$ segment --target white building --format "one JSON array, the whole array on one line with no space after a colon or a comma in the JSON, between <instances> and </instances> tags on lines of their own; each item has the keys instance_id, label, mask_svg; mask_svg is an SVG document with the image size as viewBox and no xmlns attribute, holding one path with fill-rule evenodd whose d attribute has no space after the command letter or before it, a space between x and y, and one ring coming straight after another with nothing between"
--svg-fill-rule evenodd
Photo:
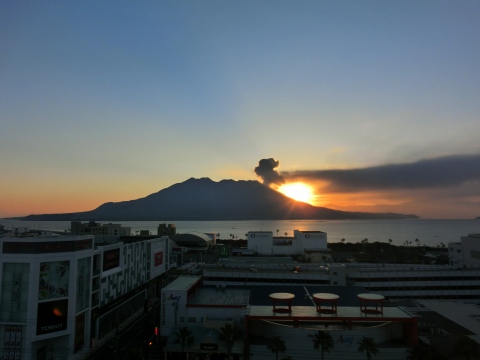
<instances>
[{"instance_id":1,"label":"white building","mask_svg":"<svg viewBox=\"0 0 480 360\"><path fill-rule=\"evenodd\" d=\"M480 266L480 234L470 234L467 236L462 236L460 242L452 242L448 243L449 254L449 260L451 265L468 266Z\"/></svg>"},{"instance_id":2,"label":"white building","mask_svg":"<svg viewBox=\"0 0 480 360\"><path fill-rule=\"evenodd\" d=\"M247 248L253 252L262 255L304 255L312 261L331 261L330 251L327 246L327 233L319 231L306 231L294 230L294 237L274 237L272 231L249 231L247 235Z\"/></svg>"}]
</instances>

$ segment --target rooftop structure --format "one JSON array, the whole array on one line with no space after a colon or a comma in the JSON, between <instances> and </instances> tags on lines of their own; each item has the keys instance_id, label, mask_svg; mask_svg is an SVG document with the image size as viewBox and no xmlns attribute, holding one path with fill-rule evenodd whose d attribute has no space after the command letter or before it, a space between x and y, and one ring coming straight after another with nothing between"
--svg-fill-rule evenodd
<instances>
[{"instance_id":1,"label":"rooftop structure","mask_svg":"<svg viewBox=\"0 0 480 360\"><path fill-rule=\"evenodd\" d=\"M466 266L480 266L480 234L468 234L470 235L461 237L460 242L452 242L448 243L449 256L449 260L451 265Z\"/></svg>"},{"instance_id":2,"label":"rooftop structure","mask_svg":"<svg viewBox=\"0 0 480 360\"><path fill-rule=\"evenodd\" d=\"M247 249L259 255L307 255L310 260L315 262L322 261L331 261L330 251L327 246L327 233L319 231L306 231L294 230L294 237L274 237L272 231L249 231L247 235Z\"/></svg>"},{"instance_id":3,"label":"rooftop structure","mask_svg":"<svg viewBox=\"0 0 480 360\"><path fill-rule=\"evenodd\" d=\"M180 247L185 247L191 249L204 249L214 244L214 238L206 234L199 232L189 232L185 233L177 234L170 238Z\"/></svg>"},{"instance_id":4,"label":"rooftop structure","mask_svg":"<svg viewBox=\"0 0 480 360\"><path fill-rule=\"evenodd\" d=\"M232 348L233 355L243 359L261 359L270 353L266 346L272 336L281 336L286 342L289 356L293 358L315 358L316 351L313 347L312 340L317 330L324 330L327 326L335 341L335 356L339 358L357 358L358 354L356 344L363 335L373 337L384 355L390 359L405 359L407 347L416 342L417 327L416 317L407 311L387 303L382 312L375 313L363 312L358 296L366 293L364 288L352 286L304 286L300 285L268 286L208 286L203 284L201 277L180 278L162 290L161 333L168 338L165 349L167 359L174 358L181 350L175 343L175 334L180 328L187 327L195 338L193 345L187 347L186 352L226 354L225 345L218 338L221 331L211 332L212 325L218 330L228 324L233 324L237 332L241 335ZM322 292L335 295L338 302L336 312L323 313L318 310L314 295ZM208 341L197 341L201 339L209 338ZM247 349L244 353L244 339ZM209 346L201 346L207 342Z\"/></svg>"},{"instance_id":5,"label":"rooftop structure","mask_svg":"<svg viewBox=\"0 0 480 360\"><path fill-rule=\"evenodd\" d=\"M113 243L118 241L121 236L131 236L131 227L123 227L119 224L107 223L109 224L103 224L92 221L86 223L82 223L79 221L72 221L70 230L72 235L93 235L96 243Z\"/></svg>"}]
</instances>

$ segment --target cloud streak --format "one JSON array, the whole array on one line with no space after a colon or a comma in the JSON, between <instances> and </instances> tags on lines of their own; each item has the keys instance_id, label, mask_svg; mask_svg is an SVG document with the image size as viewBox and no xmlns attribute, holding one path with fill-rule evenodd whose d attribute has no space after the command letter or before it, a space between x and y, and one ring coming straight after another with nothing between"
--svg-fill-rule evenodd
<instances>
[{"instance_id":1,"label":"cloud streak","mask_svg":"<svg viewBox=\"0 0 480 360\"><path fill-rule=\"evenodd\" d=\"M317 182L328 182L326 186L321 189L325 192L348 192L377 190L418 189L450 187L458 187L470 181L480 181L480 154L473 155L459 155L420 160L412 163L389 164L371 167L340 170L303 170L278 173L275 169L280 162L273 159L263 159L255 171L264 181L268 185L273 183L280 184L286 181L297 179L302 179ZM265 166L264 160L269 160L270 167ZM261 171L257 172L260 167Z\"/></svg>"}]
</instances>

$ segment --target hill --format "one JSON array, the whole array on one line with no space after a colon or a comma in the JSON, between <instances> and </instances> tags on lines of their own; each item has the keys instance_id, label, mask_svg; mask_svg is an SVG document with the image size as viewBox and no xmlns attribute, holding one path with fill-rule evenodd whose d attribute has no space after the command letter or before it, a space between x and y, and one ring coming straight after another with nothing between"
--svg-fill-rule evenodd
<instances>
[{"instance_id":1,"label":"hill","mask_svg":"<svg viewBox=\"0 0 480 360\"><path fill-rule=\"evenodd\" d=\"M369 213L340 211L321 207L316 207L306 203L296 201L256 181L245 181L223 180L219 182L215 182L208 178L196 179L192 178L181 183L175 184L158 192L139 199L113 203L106 203L91 211L74 213L31 215L15 219L42 221L65 221L80 220L115 221L143 221L220 220L271 220L324 219L395 219L414 218L418 216L389 213Z\"/></svg>"}]
</instances>

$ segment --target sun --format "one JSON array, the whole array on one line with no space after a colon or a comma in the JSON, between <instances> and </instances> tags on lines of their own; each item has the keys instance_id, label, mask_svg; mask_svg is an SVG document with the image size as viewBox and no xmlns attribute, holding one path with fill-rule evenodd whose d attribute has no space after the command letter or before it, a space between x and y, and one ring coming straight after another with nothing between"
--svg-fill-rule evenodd
<instances>
[{"instance_id":1,"label":"sun","mask_svg":"<svg viewBox=\"0 0 480 360\"><path fill-rule=\"evenodd\" d=\"M279 187L278 191L291 198L295 200L307 203L312 203L314 199L314 195L311 187L303 183L292 183L283 185Z\"/></svg>"}]
</instances>

